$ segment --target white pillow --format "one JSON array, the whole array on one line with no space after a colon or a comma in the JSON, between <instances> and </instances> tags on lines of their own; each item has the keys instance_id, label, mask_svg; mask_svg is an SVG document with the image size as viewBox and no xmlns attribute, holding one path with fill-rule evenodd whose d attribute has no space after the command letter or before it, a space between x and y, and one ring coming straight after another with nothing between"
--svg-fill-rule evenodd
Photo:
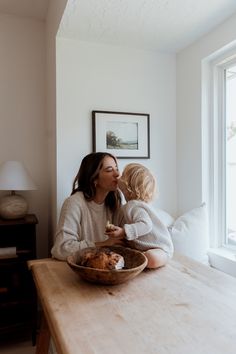
<instances>
[{"instance_id":1,"label":"white pillow","mask_svg":"<svg viewBox=\"0 0 236 354\"><path fill-rule=\"evenodd\" d=\"M169 228L171 233L175 251L205 263L207 260L207 252L209 240L208 241L206 204L204 202L199 208L195 208L179 217L175 221L171 227Z\"/></svg>"},{"instance_id":2,"label":"white pillow","mask_svg":"<svg viewBox=\"0 0 236 354\"><path fill-rule=\"evenodd\" d=\"M163 224L167 227L169 227L173 225L175 219L169 214L165 211L161 209L155 208L155 211L158 217Z\"/></svg>"}]
</instances>

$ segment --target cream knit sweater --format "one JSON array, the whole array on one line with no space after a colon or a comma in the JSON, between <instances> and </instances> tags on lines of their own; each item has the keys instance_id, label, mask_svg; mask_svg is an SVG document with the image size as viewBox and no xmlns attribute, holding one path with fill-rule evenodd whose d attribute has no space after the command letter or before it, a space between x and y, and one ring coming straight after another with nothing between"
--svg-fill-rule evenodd
<instances>
[{"instance_id":1,"label":"cream knit sweater","mask_svg":"<svg viewBox=\"0 0 236 354\"><path fill-rule=\"evenodd\" d=\"M92 201L87 201L84 197L82 192L77 192L65 200L62 206L60 216L56 233L54 246L52 248L51 253L53 257L62 260L66 260L67 256L78 250L88 247L94 247L96 242L101 241L105 241L106 237L104 233L107 221L114 222L114 220L111 211L103 204L97 204Z\"/></svg>"},{"instance_id":2,"label":"cream knit sweater","mask_svg":"<svg viewBox=\"0 0 236 354\"><path fill-rule=\"evenodd\" d=\"M173 245L172 241L171 236L167 228L161 221L158 216L156 211L148 204L144 202L135 200L131 200L126 203L123 207L124 219L124 225L123 225L126 234L126 238L129 242L130 247L135 248L139 250L144 251L155 248L160 248L164 251L172 258L173 252Z\"/></svg>"}]
</instances>

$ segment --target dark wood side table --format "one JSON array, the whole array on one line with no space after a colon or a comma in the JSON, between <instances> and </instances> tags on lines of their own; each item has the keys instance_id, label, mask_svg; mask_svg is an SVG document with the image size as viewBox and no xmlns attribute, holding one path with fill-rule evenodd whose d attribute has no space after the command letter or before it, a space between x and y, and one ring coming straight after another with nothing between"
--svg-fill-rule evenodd
<instances>
[{"instance_id":1,"label":"dark wood side table","mask_svg":"<svg viewBox=\"0 0 236 354\"><path fill-rule=\"evenodd\" d=\"M27 214L24 218L11 220L0 219L0 339L4 337L7 333L32 330L32 342L34 345L36 340L37 314L37 298L35 288L32 277L27 266L27 261L36 259L36 224L39 222L34 214Z\"/></svg>"}]
</instances>

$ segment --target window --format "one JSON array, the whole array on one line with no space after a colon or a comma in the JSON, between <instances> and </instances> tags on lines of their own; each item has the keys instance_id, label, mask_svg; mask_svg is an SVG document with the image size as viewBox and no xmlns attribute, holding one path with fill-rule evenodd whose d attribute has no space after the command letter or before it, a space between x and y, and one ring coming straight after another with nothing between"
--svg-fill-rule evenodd
<instances>
[{"instance_id":1,"label":"window","mask_svg":"<svg viewBox=\"0 0 236 354\"><path fill-rule=\"evenodd\" d=\"M236 47L234 43L234 48L220 51L205 59L202 64L202 102L203 154L202 158L203 164L203 192L208 206L209 222L210 245L211 249L209 253L210 263L217 268L221 268L231 274L236 276L236 97ZM227 255L234 264L234 269L232 273L228 264L224 269L223 258ZM217 256L222 255L222 259L218 262L214 263L215 260L211 252L216 252Z\"/></svg>"},{"instance_id":2,"label":"window","mask_svg":"<svg viewBox=\"0 0 236 354\"><path fill-rule=\"evenodd\" d=\"M225 241L225 245L236 248L236 61L233 65L225 68L224 76L225 78L225 94L226 98L225 111L226 129L225 133L226 135L225 139L226 143L226 163L225 167L226 171L226 220Z\"/></svg>"},{"instance_id":3,"label":"window","mask_svg":"<svg viewBox=\"0 0 236 354\"><path fill-rule=\"evenodd\" d=\"M214 195L213 215L214 217L215 231L218 230L217 240L214 242L217 247L236 247L236 218L234 214L236 209L236 177L235 173L236 163L236 102L235 98L236 88L236 60L225 60L212 66L213 72L213 82L212 89L213 107L212 111L211 124L210 128L214 130L211 145L212 160L215 167L211 172L213 183L212 195L211 199Z\"/></svg>"}]
</instances>

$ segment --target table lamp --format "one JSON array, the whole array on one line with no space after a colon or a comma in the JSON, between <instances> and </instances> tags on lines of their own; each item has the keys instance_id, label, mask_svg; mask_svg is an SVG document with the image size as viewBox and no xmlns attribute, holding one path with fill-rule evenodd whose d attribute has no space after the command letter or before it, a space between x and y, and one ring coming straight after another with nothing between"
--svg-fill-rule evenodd
<instances>
[{"instance_id":1,"label":"table lamp","mask_svg":"<svg viewBox=\"0 0 236 354\"><path fill-rule=\"evenodd\" d=\"M26 190L33 190L37 189L31 177L26 169L22 163L18 161L6 161L0 165L0 190L7 190L11 191L11 194L5 196L0 199L0 216L5 219L14 219L23 218L27 213L28 209L28 205L26 200L22 196L15 193L15 191Z\"/></svg>"}]
</instances>

